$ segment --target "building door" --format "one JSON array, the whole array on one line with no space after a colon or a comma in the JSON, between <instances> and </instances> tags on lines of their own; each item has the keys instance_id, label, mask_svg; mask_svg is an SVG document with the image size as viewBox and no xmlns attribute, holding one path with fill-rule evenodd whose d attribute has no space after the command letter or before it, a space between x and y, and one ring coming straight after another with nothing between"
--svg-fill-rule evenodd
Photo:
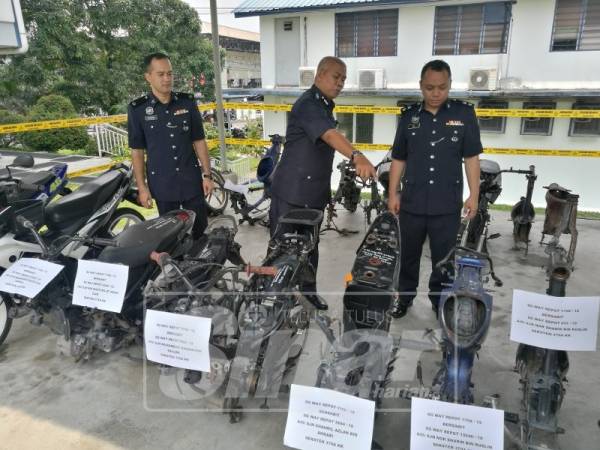
<instances>
[{"instance_id":1,"label":"building door","mask_svg":"<svg viewBox=\"0 0 600 450\"><path fill-rule=\"evenodd\" d=\"M275 19L276 63L276 86L299 86L299 71L301 54L300 49L300 17L293 18Z\"/></svg>"}]
</instances>

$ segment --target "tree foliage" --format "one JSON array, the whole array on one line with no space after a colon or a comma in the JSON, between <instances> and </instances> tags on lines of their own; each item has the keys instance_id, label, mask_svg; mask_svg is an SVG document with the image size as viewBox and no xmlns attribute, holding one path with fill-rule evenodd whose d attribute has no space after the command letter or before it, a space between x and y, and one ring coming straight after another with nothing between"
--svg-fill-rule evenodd
<instances>
[{"instance_id":1,"label":"tree foliage","mask_svg":"<svg viewBox=\"0 0 600 450\"><path fill-rule=\"evenodd\" d=\"M85 127L74 127L70 128L62 128L45 131L35 131L24 133L19 136L19 140L27 147L33 150L54 152L62 148L77 149L81 149L86 148L89 144L90 139L86 131ZM31 109L27 118L28 121L38 121L77 117L77 114L71 102L68 98L58 95L50 95L41 97Z\"/></svg>"},{"instance_id":2,"label":"tree foliage","mask_svg":"<svg viewBox=\"0 0 600 450\"><path fill-rule=\"evenodd\" d=\"M49 94L60 94L69 98L79 113L123 113L129 101L147 90L141 62L146 54L160 50L170 55L175 73L175 89L187 91L201 91L206 98L213 98L213 82L212 47L207 39L200 37L200 22L194 10L180 0L21 0L22 7L29 38L30 49L26 54L4 58L4 64L0 64L0 106L23 111L40 97ZM190 85L203 72L207 81L206 86Z\"/></svg>"}]
</instances>

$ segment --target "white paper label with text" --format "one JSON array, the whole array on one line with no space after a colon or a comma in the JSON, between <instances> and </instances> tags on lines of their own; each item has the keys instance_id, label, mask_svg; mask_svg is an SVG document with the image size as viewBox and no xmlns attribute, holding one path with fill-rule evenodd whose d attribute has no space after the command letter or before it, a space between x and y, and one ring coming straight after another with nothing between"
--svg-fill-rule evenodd
<instances>
[{"instance_id":1,"label":"white paper label with text","mask_svg":"<svg viewBox=\"0 0 600 450\"><path fill-rule=\"evenodd\" d=\"M518 290L514 290L513 297L510 340L546 349L572 351L596 351L600 297L558 297Z\"/></svg>"}]
</instances>

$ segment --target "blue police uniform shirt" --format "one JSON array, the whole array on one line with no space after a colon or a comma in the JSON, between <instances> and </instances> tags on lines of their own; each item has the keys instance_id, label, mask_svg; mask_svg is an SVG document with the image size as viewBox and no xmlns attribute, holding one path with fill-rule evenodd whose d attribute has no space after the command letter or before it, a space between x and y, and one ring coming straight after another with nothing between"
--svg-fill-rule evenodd
<instances>
[{"instance_id":1,"label":"blue police uniform shirt","mask_svg":"<svg viewBox=\"0 0 600 450\"><path fill-rule=\"evenodd\" d=\"M392 158L406 162L401 200L401 209L412 214L431 215L451 214L461 210L463 202L463 187L462 164L463 159L482 153L482 148L479 129L473 105L467 102L455 100L448 100L435 115L425 109L422 102L410 106L402 112L392 149Z\"/></svg>"},{"instance_id":2,"label":"blue police uniform shirt","mask_svg":"<svg viewBox=\"0 0 600 450\"><path fill-rule=\"evenodd\" d=\"M151 93L132 101L128 107L128 133L129 147L133 149L144 149L146 153L146 176L152 196L160 201L184 201L203 194L201 169L192 142L205 138L201 117L192 94L173 92L169 104L163 104Z\"/></svg>"},{"instance_id":3,"label":"blue police uniform shirt","mask_svg":"<svg viewBox=\"0 0 600 450\"><path fill-rule=\"evenodd\" d=\"M324 208L331 196L331 175L335 150L320 138L327 130L336 128L336 121L333 116L334 102L326 98L314 84L310 89L304 92L293 105L287 125L285 145L283 153L275 172L272 187L272 194L293 205L315 208Z\"/></svg>"}]
</instances>

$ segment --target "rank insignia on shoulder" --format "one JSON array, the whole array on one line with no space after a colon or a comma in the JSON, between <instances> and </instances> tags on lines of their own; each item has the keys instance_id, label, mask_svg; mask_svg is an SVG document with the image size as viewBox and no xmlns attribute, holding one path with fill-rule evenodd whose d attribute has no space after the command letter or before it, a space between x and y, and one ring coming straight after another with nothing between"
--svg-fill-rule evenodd
<instances>
[{"instance_id":1,"label":"rank insignia on shoulder","mask_svg":"<svg viewBox=\"0 0 600 450\"><path fill-rule=\"evenodd\" d=\"M462 121L458 120L448 120L445 125L448 126L464 126L464 124Z\"/></svg>"},{"instance_id":2,"label":"rank insignia on shoulder","mask_svg":"<svg viewBox=\"0 0 600 450\"><path fill-rule=\"evenodd\" d=\"M174 92L175 97L189 99L189 100L193 100L194 98L193 94L185 92Z\"/></svg>"},{"instance_id":3,"label":"rank insignia on shoulder","mask_svg":"<svg viewBox=\"0 0 600 450\"><path fill-rule=\"evenodd\" d=\"M188 113L189 111L188 109L182 108L184 109L179 109L174 112L173 115L175 116Z\"/></svg>"},{"instance_id":4,"label":"rank insignia on shoulder","mask_svg":"<svg viewBox=\"0 0 600 450\"><path fill-rule=\"evenodd\" d=\"M133 108L134 107L138 106L144 103L148 100L148 96L146 95L143 96L138 98L130 102L130 104Z\"/></svg>"}]
</instances>

